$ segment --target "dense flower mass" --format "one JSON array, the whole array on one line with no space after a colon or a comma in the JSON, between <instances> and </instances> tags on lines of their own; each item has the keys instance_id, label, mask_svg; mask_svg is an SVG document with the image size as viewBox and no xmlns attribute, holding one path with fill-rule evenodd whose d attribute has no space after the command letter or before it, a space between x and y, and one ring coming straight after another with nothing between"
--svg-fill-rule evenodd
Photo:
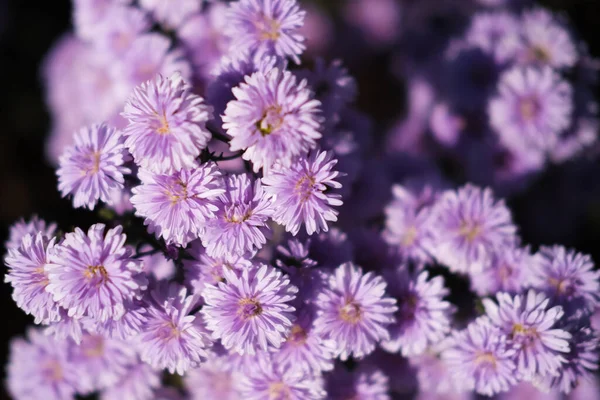
<instances>
[{"instance_id":1,"label":"dense flower mass","mask_svg":"<svg viewBox=\"0 0 600 400\"><path fill-rule=\"evenodd\" d=\"M327 1L281 0L73 0L73 33L64 36L51 51L42 72L52 124L46 155L56 168L57 185L64 207L85 208L70 214L51 201L41 210L61 219L54 224L34 216L11 225L6 243L4 280L15 304L39 326L10 342L5 386L14 400L97 398L104 400L256 400L529 399L597 399L600 344L600 273L594 262L598 207L597 168L598 105L594 99L598 65L567 18L535 5L533 0L413 1L379 0ZM6 189L18 202L23 196L18 181Z\"/></svg>"}]
</instances>

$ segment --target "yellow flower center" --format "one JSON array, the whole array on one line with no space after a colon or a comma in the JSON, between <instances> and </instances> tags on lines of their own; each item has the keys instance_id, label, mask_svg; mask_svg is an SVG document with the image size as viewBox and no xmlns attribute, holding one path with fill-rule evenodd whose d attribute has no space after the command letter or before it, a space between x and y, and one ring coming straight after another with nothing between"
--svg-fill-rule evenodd
<instances>
[{"instance_id":1,"label":"yellow flower center","mask_svg":"<svg viewBox=\"0 0 600 400\"><path fill-rule=\"evenodd\" d=\"M354 324L358 323L361 319L362 311L359 305L355 303L351 300L347 300L345 305L340 308L339 313L340 317L345 321Z\"/></svg>"}]
</instances>

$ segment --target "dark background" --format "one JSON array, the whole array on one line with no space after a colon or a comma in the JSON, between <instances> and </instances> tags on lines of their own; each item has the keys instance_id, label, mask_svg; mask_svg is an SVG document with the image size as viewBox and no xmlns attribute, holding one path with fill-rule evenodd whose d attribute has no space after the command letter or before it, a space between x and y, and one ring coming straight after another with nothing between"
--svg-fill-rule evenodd
<instances>
[{"instance_id":1,"label":"dark background","mask_svg":"<svg viewBox=\"0 0 600 400\"><path fill-rule=\"evenodd\" d=\"M34 213L49 221L58 221L64 230L76 225L87 225L94 220L94 215L88 212L73 210L67 200L61 199L57 191L54 169L46 163L44 155L44 140L49 129L49 116L45 106L43 89L40 78L39 65L49 48L62 33L72 29L70 18L71 13L69 0L34 1L30 0L0 0L0 249L0 254L4 254L3 242L7 239L8 227L22 216L29 217ZM589 45L590 51L596 57L600 56L600 0L547 0L539 2L555 10L562 10L567 13L577 31ZM9 338L22 334L27 324L33 321L16 307L10 296L10 286L1 282L0 287L0 307L2 318L0 324L0 369L5 365ZM572 243L567 243L583 251L592 254L595 260L600 260L600 250L597 239L598 229L589 229L589 221L583 220L578 223L579 231ZM387 69L388 57L374 57L371 74L358 74L359 87L389 88ZM388 107L382 110L379 102L369 98L372 93L364 92L359 98L359 107L377 118L385 118L387 112L397 113L401 106L395 95L383 90L383 96L389 95ZM7 398L6 394L0 390L0 398ZM518 201L527 202L527 194ZM600 180L600 176L591 176L596 179ZM550 210L557 213L561 210Z\"/></svg>"}]
</instances>

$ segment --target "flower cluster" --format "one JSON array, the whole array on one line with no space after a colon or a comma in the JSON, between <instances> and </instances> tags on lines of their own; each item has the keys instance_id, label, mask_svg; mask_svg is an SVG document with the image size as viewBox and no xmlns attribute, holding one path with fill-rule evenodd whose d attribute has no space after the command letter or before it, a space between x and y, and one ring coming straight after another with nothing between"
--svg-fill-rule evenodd
<instances>
[{"instance_id":1,"label":"flower cluster","mask_svg":"<svg viewBox=\"0 0 600 400\"><path fill-rule=\"evenodd\" d=\"M600 313L600 274L590 256L560 245L538 247L526 244L509 203L496 194L547 163L570 159L591 143L580 127L596 120L576 103L585 82L570 82L584 57L563 21L543 9L476 12L461 38L443 46L444 73L429 81L423 75L440 72L430 66L409 79L409 119L389 137L393 161L383 156L371 134L373 121L354 107L358 86L340 60L304 65L315 21L298 0L243 0L224 2L145 0L74 0L74 35L65 37L52 51L45 68L49 104L55 120L48 153L57 165L58 191L76 207L95 213L104 222L63 231L37 217L13 224L7 244L5 282L12 286L14 302L39 325L11 342L6 385L14 399L71 399L96 393L104 399L390 400L394 398L474 398L479 395L518 398L528 390L562 396L580 390L594 375L600 359L600 334L595 320ZM357 0L346 8L345 21L362 32L373 47L391 45L398 12L394 0ZM491 165L492 180L451 180L430 159L435 152L464 161L460 154L506 154L512 165ZM434 140L415 143L407 129L425 130Z\"/></svg>"}]
</instances>

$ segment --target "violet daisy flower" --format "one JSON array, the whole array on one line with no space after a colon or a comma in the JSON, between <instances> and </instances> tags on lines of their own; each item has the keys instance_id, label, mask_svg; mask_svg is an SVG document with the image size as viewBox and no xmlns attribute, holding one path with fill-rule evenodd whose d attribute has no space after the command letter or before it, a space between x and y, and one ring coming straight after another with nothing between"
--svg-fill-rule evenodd
<instances>
[{"instance_id":1,"label":"violet daisy flower","mask_svg":"<svg viewBox=\"0 0 600 400\"><path fill-rule=\"evenodd\" d=\"M231 4L227 13L228 27L226 34L232 39L231 48L234 52L249 52L257 59L270 55L276 55L282 57L291 57L297 65L301 62L299 57L304 50L303 37L299 32L304 22L305 12L301 10L296 0L242 0Z\"/></svg>"},{"instance_id":2,"label":"violet daisy flower","mask_svg":"<svg viewBox=\"0 0 600 400\"><path fill-rule=\"evenodd\" d=\"M117 57L123 56L127 51L137 36L149 30L151 26L150 20L145 12L135 7L123 6L112 6L107 12L105 19L106 23L101 24L101 26L91 39L95 47L102 52L107 52Z\"/></svg>"},{"instance_id":3,"label":"violet daisy flower","mask_svg":"<svg viewBox=\"0 0 600 400\"><path fill-rule=\"evenodd\" d=\"M171 174L182 169L195 167L196 159L207 145L211 138L211 134L205 127L206 122L211 118L212 110L209 106L205 105L202 98L192 93L192 88L182 78L178 73L167 78L160 76L146 82L134 89L126 104L122 116L129 120L129 124L122 134L126 137L125 144L139 166L152 172L162 174Z\"/></svg>"},{"instance_id":4,"label":"violet daisy flower","mask_svg":"<svg viewBox=\"0 0 600 400\"><path fill-rule=\"evenodd\" d=\"M399 351L406 357L422 354L429 345L437 343L445 337L450 331L451 320L450 319L453 308L449 302L442 299L450 293L444 286L444 279L440 275L429 279L428 271L423 271L413 278L409 274L406 266L398 266L394 272L389 282L389 292L397 299L398 309L395 315L396 322L389 326L390 339L382 341L381 348L394 353Z\"/></svg>"},{"instance_id":5,"label":"violet daisy flower","mask_svg":"<svg viewBox=\"0 0 600 400\"><path fill-rule=\"evenodd\" d=\"M507 293L497 293L497 304L489 298L483 300L486 316L492 324L500 328L504 335L508 336L509 344L517 351L514 357L518 374L525 380L531 380L536 376L555 375L566 361L565 354L569 352L569 341L572 337L570 333L562 329L556 328L556 324L564 314L562 307L558 306L548 308L549 300L544 294L529 290L526 295L517 295L512 297Z\"/></svg>"},{"instance_id":6,"label":"violet daisy flower","mask_svg":"<svg viewBox=\"0 0 600 400\"><path fill-rule=\"evenodd\" d=\"M130 366L137 362L137 356L134 348L128 342L116 339L105 338L103 335L85 334L82 339L79 345L71 345L69 349L69 359L78 370L80 374L76 386L79 393L86 394L113 386L123 377Z\"/></svg>"},{"instance_id":7,"label":"violet daisy flower","mask_svg":"<svg viewBox=\"0 0 600 400\"><path fill-rule=\"evenodd\" d=\"M517 383L517 367L514 361L516 350L509 345L503 332L498 328L489 324L486 320L478 319L467 326L466 330L455 333L453 341L453 345L442 353L442 357L447 363L454 378L466 388L488 396L507 391Z\"/></svg>"},{"instance_id":8,"label":"violet daisy flower","mask_svg":"<svg viewBox=\"0 0 600 400\"><path fill-rule=\"evenodd\" d=\"M238 400L242 398L238 390L239 382L242 377L234 367L233 357L226 355L215 356L211 357L204 363L197 368L188 371L184 378L184 382L191 400L219 399L220 400Z\"/></svg>"},{"instance_id":9,"label":"violet daisy flower","mask_svg":"<svg viewBox=\"0 0 600 400\"><path fill-rule=\"evenodd\" d=\"M297 288L289 284L289 279L273 268L264 264L253 268L243 270L240 276L227 269L223 271L226 282L220 282L215 285L207 285L202 293L206 304L202 309L207 325L208 330L212 331L212 339L220 339L225 348L241 354L254 354L259 350L267 350L270 346L279 348L285 340L292 325L294 307L288 305L296 296Z\"/></svg>"},{"instance_id":10,"label":"violet daisy flower","mask_svg":"<svg viewBox=\"0 0 600 400\"><path fill-rule=\"evenodd\" d=\"M216 258L209 256L206 252L205 248L201 245L200 240L195 240L187 250L187 253L192 259L184 259L183 263L186 283L188 287L193 288L193 292L201 295L206 285L214 285L225 280L223 271L227 269L241 273L242 269L252 268L252 262L242 257L233 258L230 262L223 258Z\"/></svg>"},{"instance_id":11,"label":"violet daisy flower","mask_svg":"<svg viewBox=\"0 0 600 400\"><path fill-rule=\"evenodd\" d=\"M27 332L28 341L21 338L11 340L10 345L10 351L7 369L6 387L13 398L19 400L37 399L58 400L74 399L80 373L73 363L69 362L68 355L69 342L65 340L60 340L44 335L40 330L30 329Z\"/></svg>"},{"instance_id":12,"label":"violet daisy flower","mask_svg":"<svg viewBox=\"0 0 600 400\"><path fill-rule=\"evenodd\" d=\"M432 262L431 250L434 246L436 234L435 220L431 205L437 198L436 192L429 187L424 188L420 193L414 193L404 186L394 184L392 191L394 198L390 204L385 208L386 222L386 228L382 235L386 242L397 249L402 256L418 262Z\"/></svg>"},{"instance_id":13,"label":"violet daisy flower","mask_svg":"<svg viewBox=\"0 0 600 400\"><path fill-rule=\"evenodd\" d=\"M98 397L102 400L112 400L116 399L131 400L157 400L154 396L154 390L161 384L160 376L160 372L154 369L147 364L140 362L129 367L118 382L102 391Z\"/></svg>"},{"instance_id":14,"label":"violet daisy flower","mask_svg":"<svg viewBox=\"0 0 600 400\"><path fill-rule=\"evenodd\" d=\"M506 292L514 294L520 293L525 289L531 286L533 278L534 259L528 247L512 247L514 248L504 247L492 252L489 265L486 265L481 272L469 276L471 282L471 286L478 295L483 296L500 292Z\"/></svg>"},{"instance_id":15,"label":"violet daisy flower","mask_svg":"<svg viewBox=\"0 0 600 400\"><path fill-rule=\"evenodd\" d=\"M290 368L297 368L309 373L317 374L321 371L328 371L333 369L333 362L335 355L335 343L331 340L326 340L316 333L313 324L314 316L312 310L308 309L304 309L298 312L299 316L293 325L285 341L277 352L272 354L273 362L285 369Z\"/></svg>"},{"instance_id":16,"label":"violet daisy flower","mask_svg":"<svg viewBox=\"0 0 600 400\"><path fill-rule=\"evenodd\" d=\"M243 158L252 162L254 173L263 168L267 171L276 160L284 166L290 166L293 160L316 146L316 140L321 138L319 113L320 102L314 99L306 81L298 82L293 74L280 68L274 68L265 73L259 71L247 77L244 83L232 90L236 99L229 102L223 116L223 127L231 137L230 146L231 151L244 150Z\"/></svg>"},{"instance_id":17,"label":"violet daisy flower","mask_svg":"<svg viewBox=\"0 0 600 400\"><path fill-rule=\"evenodd\" d=\"M318 400L325 399L326 393L323 389L323 380L319 374L312 374L293 367L283 368L275 363L265 354L257 357L255 366L246 369L240 382L240 388L241 398L251 400Z\"/></svg>"},{"instance_id":18,"label":"violet daisy flower","mask_svg":"<svg viewBox=\"0 0 600 400\"><path fill-rule=\"evenodd\" d=\"M328 222L336 222L338 213L333 207L343 205L340 194L330 193L331 189L339 189L342 185L335 179L341 174L333 169L337 161L330 152L316 151L309 154L306 158L302 157L290 167L286 167L276 162L268 174L262 178L265 192L277 203L272 218L294 236L298 234L303 223L308 235L328 230Z\"/></svg>"},{"instance_id":19,"label":"violet daisy flower","mask_svg":"<svg viewBox=\"0 0 600 400\"><path fill-rule=\"evenodd\" d=\"M502 200L496 202L490 189L482 189L468 184L455 191L451 190L442 194L434 209L436 216L437 242L433 249L433 254L439 262L449 267L451 271L462 273L476 273L482 270L494 250L512 246L517 242L516 228L512 221L511 213Z\"/></svg>"},{"instance_id":20,"label":"violet daisy flower","mask_svg":"<svg viewBox=\"0 0 600 400\"><path fill-rule=\"evenodd\" d=\"M231 260L260 249L266 243L270 230L266 223L272 214L272 202L264 193L260 180L253 181L247 174L229 176L225 181L225 192L219 195L215 217L207 221L204 233L201 238L203 244L206 248L207 255L217 258L224 258Z\"/></svg>"},{"instance_id":21,"label":"violet daisy flower","mask_svg":"<svg viewBox=\"0 0 600 400\"><path fill-rule=\"evenodd\" d=\"M50 238L54 236L57 228L57 223L48 223L36 215L33 215L30 220L26 222L23 218L9 227L9 238L5 243L6 250L20 248L22 240L27 234L35 235L40 232L44 236Z\"/></svg>"},{"instance_id":22,"label":"violet daisy flower","mask_svg":"<svg viewBox=\"0 0 600 400\"><path fill-rule=\"evenodd\" d=\"M197 366L208 357L207 348L212 344L199 314L190 315L191 310L197 305L198 296L188 296L187 289L176 284L158 286L156 290L152 291L147 312L147 319L136 339L141 359L155 368L166 369L171 373L182 375L188 370Z\"/></svg>"},{"instance_id":23,"label":"violet daisy flower","mask_svg":"<svg viewBox=\"0 0 600 400\"><path fill-rule=\"evenodd\" d=\"M121 132L104 124L100 124L84 128L74 134L74 145L66 149L60 159L60 166L57 171L58 181L58 187L63 197L73 195L73 207L86 207L92 211L99 200L111 205L114 192L120 192L124 186L124 174L130 173L129 169L124 166L126 152L124 146Z\"/></svg>"},{"instance_id":24,"label":"violet daisy flower","mask_svg":"<svg viewBox=\"0 0 600 400\"><path fill-rule=\"evenodd\" d=\"M516 67L505 72L500 78L498 86L498 95L489 101L488 110L491 125L495 130L501 142L507 147L518 149L526 147L545 151L554 147L559 138L560 134L570 126L573 108L571 86L549 67L540 69Z\"/></svg>"},{"instance_id":25,"label":"violet daisy flower","mask_svg":"<svg viewBox=\"0 0 600 400\"><path fill-rule=\"evenodd\" d=\"M40 231L35 235L27 234L22 239L21 245L16 248L9 248L5 261L8 270L5 276L5 282L10 283L13 288L12 298L16 302L17 306L35 318L34 323L39 324L47 324L61 320L59 305L53 300L52 296L46 289L49 283L48 274L45 267L49 262L49 256L55 245L56 238L49 239Z\"/></svg>"},{"instance_id":26,"label":"violet daisy flower","mask_svg":"<svg viewBox=\"0 0 600 400\"><path fill-rule=\"evenodd\" d=\"M78 318L88 316L102 321L121 318L125 311L124 303L138 296L146 287L147 282L142 272L141 262L131 258L131 249L125 246L126 235L122 233L122 227L118 226L105 232L105 224L95 224L90 227L87 234L77 227L74 232L66 234L64 240L49 256L50 263L46 265L49 283L46 289L61 306L68 310L68 316Z\"/></svg>"},{"instance_id":27,"label":"violet daisy flower","mask_svg":"<svg viewBox=\"0 0 600 400\"><path fill-rule=\"evenodd\" d=\"M536 262L534 266L533 286L538 290L546 293L556 303L566 306L575 300L581 300L585 308L593 311L600 303L600 271L595 270L591 257L560 246L542 247L536 255Z\"/></svg>"},{"instance_id":28,"label":"violet daisy flower","mask_svg":"<svg viewBox=\"0 0 600 400\"><path fill-rule=\"evenodd\" d=\"M139 333L146 321L146 305L140 300L124 301L124 306L125 312L122 317L117 320L111 319L104 321L98 320L94 318L85 317L80 320L82 326L87 332L97 334L107 338L111 338L123 340L128 340ZM71 334L75 341L79 342L80 338Z\"/></svg>"},{"instance_id":29,"label":"violet daisy flower","mask_svg":"<svg viewBox=\"0 0 600 400\"><path fill-rule=\"evenodd\" d=\"M178 171L171 175L162 175L140 170L138 174L142 184L132 189L133 195L130 200L136 211L136 215L145 218L144 223L148 227L149 232L154 233L157 238L163 237L168 244L173 244L184 246L200 236L209 220L213 219L218 209L218 198L225 192L221 178L221 174L215 163L207 163L192 169L185 169Z\"/></svg>"},{"instance_id":30,"label":"violet daisy flower","mask_svg":"<svg viewBox=\"0 0 600 400\"><path fill-rule=\"evenodd\" d=\"M329 278L329 287L325 288L316 298L317 314L314 324L315 331L327 339L332 339L336 346L336 353L345 361L350 355L360 358L374 351L378 341L389 340L388 325L394 322L393 312L397 311L396 300L385 295L386 283L380 276L376 276L371 272L363 274L362 269L351 263L345 263L338 267Z\"/></svg>"}]
</instances>

